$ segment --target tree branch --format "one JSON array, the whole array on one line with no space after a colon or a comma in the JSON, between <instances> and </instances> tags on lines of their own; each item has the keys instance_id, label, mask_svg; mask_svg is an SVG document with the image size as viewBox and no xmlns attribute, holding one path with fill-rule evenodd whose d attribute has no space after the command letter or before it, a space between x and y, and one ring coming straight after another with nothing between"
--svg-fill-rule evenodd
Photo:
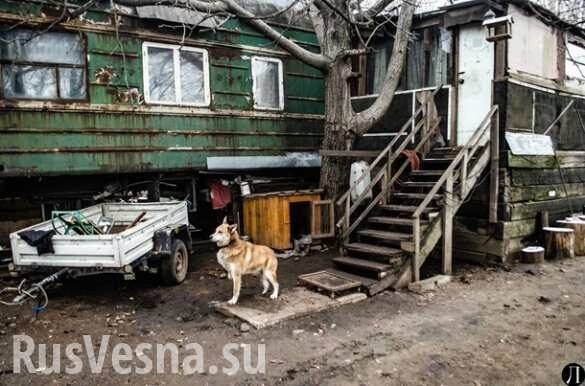
<instances>
[{"instance_id":1,"label":"tree branch","mask_svg":"<svg viewBox=\"0 0 585 386\"><path fill-rule=\"evenodd\" d=\"M378 97L372 105L365 110L354 115L352 129L356 135L363 134L382 119L392 102L399 81L406 55L409 38L410 29L415 8L415 4L405 0L401 8L395 39L393 47L391 60L386 73L383 86Z\"/></svg>"},{"instance_id":2,"label":"tree branch","mask_svg":"<svg viewBox=\"0 0 585 386\"><path fill-rule=\"evenodd\" d=\"M371 21L390 4L396 0L377 0L376 2L363 11L363 13L359 16L365 21ZM403 1L404 3L409 0Z\"/></svg>"},{"instance_id":3,"label":"tree branch","mask_svg":"<svg viewBox=\"0 0 585 386\"><path fill-rule=\"evenodd\" d=\"M233 0L222 0L236 16L242 16L248 18L247 22L273 40L279 45L303 62L326 71L330 60L323 55L315 53L303 48L277 31L262 20L255 19L253 14L242 7Z\"/></svg>"},{"instance_id":4,"label":"tree branch","mask_svg":"<svg viewBox=\"0 0 585 386\"><path fill-rule=\"evenodd\" d=\"M248 23L268 37L273 40L284 49L300 60L308 64L326 71L330 60L323 55L309 51L286 37L272 27L238 4L233 0L216 0L209 2L198 0L113 0L119 4L133 6L158 5L168 5L194 9L204 12L215 13L223 13L228 12L244 19Z\"/></svg>"},{"instance_id":5,"label":"tree branch","mask_svg":"<svg viewBox=\"0 0 585 386\"><path fill-rule=\"evenodd\" d=\"M141 6L164 5L179 7L184 8L196 9L203 12L215 13L220 12L228 12L228 6L223 2L219 0L210 1L196 0L114 0L115 3L123 5L137 7Z\"/></svg>"}]
</instances>

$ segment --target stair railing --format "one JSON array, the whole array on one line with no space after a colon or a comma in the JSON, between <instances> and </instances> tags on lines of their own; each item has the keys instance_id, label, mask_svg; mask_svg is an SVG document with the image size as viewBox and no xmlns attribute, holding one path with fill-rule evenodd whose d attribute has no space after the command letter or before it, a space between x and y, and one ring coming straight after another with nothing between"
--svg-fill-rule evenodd
<instances>
[{"instance_id":1,"label":"stair railing","mask_svg":"<svg viewBox=\"0 0 585 386\"><path fill-rule=\"evenodd\" d=\"M426 99L401 128L390 143L386 146L364 172L336 202L337 207L344 207L343 213L336 225L341 230L340 237L343 242L347 241L350 235L360 224L378 203L387 199L389 190L392 185L407 168L408 162L398 169L397 173L392 174L392 165L406 147L414 141L416 135L425 124L426 118L424 114L426 106L442 88L440 84ZM382 167L371 180L370 184L352 204L351 199L351 193L366 176L371 174L380 163ZM376 196L355 220L351 221L351 216L364 202L372 189L380 183L380 192ZM433 125L424 135L416 147L417 151L421 149L421 145L429 141L437 127L441 119L437 119Z\"/></svg>"},{"instance_id":2,"label":"stair railing","mask_svg":"<svg viewBox=\"0 0 585 386\"><path fill-rule=\"evenodd\" d=\"M494 105L482 121L472 136L458 153L433 187L426 195L413 214L413 255L411 261L412 281L418 281L420 276L420 267L423 263L422 259L425 257L421 251L422 236L421 231L421 216L441 188L444 192L443 219L443 237L444 243L443 270L444 274L450 274L451 266L452 219L457 209L470 192L473 186L491 155L498 151L498 137L499 133L498 106ZM485 147L473 166L473 170L470 171L470 162L479 149ZM459 182L458 192L455 192L454 187Z\"/></svg>"}]
</instances>

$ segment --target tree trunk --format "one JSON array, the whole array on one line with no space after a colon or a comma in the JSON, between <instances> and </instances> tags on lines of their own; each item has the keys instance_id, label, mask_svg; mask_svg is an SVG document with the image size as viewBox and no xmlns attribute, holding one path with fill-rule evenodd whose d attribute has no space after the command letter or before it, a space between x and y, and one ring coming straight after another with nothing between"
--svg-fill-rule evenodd
<instances>
[{"instance_id":1,"label":"tree trunk","mask_svg":"<svg viewBox=\"0 0 585 386\"><path fill-rule=\"evenodd\" d=\"M323 142L321 148L329 150L347 150L351 148L352 139L348 135L347 129L349 124L348 110L343 106L350 105L349 87L347 84L347 80L343 78L342 69L336 69L329 72L325 84L326 89L325 108L325 125ZM349 159L342 157L323 156L322 159L320 179L320 185L325 191L325 196L329 198L336 198L345 191L348 186L349 179Z\"/></svg>"},{"instance_id":2,"label":"tree trunk","mask_svg":"<svg viewBox=\"0 0 585 386\"><path fill-rule=\"evenodd\" d=\"M324 136L321 149L330 150L350 150L353 140L349 126L354 114L351 104L350 89L348 79L352 72L350 57L343 54L351 48L351 39L348 28L339 28L339 24L345 22L334 12L330 9L327 14L323 15L324 27L321 47L325 56L332 59L329 69L325 75L325 119ZM344 192L349 185L349 159L341 157L323 156L320 175L320 186L324 191L325 197L334 199ZM343 7L343 1L335 0L338 6Z\"/></svg>"}]
</instances>

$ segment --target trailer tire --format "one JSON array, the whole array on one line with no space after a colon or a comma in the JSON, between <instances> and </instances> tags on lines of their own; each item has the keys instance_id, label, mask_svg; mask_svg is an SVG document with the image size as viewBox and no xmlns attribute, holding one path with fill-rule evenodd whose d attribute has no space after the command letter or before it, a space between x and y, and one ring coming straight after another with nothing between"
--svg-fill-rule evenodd
<instances>
[{"instance_id":1,"label":"trailer tire","mask_svg":"<svg viewBox=\"0 0 585 386\"><path fill-rule=\"evenodd\" d=\"M161 276L162 282L166 285L176 285L181 283L185 280L188 270L189 254L184 242L179 239L173 239L171 254L162 259L161 266Z\"/></svg>"}]
</instances>

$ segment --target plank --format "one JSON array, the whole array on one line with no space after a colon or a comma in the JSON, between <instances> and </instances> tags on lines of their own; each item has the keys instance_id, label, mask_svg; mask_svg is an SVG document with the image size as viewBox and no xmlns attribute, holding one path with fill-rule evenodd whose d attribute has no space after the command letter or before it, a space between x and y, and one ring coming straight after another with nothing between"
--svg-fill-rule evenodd
<instances>
[{"instance_id":1,"label":"plank","mask_svg":"<svg viewBox=\"0 0 585 386\"><path fill-rule=\"evenodd\" d=\"M306 285L322 289L329 292L331 296L336 293L360 287L362 285L361 281L348 279L327 271L318 271L298 276L299 282L306 284Z\"/></svg>"},{"instance_id":2,"label":"plank","mask_svg":"<svg viewBox=\"0 0 585 386\"><path fill-rule=\"evenodd\" d=\"M517 252L522 245L523 237L500 240L490 235L481 235L477 234L456 232L453 236L453 249L466 250L480 253L484 253L504 258L513 252Z\"/></svg>"},{"instance_id":3,"label":"plank","mask_svg":"<svg viewBox=\"0 0 585 386\"><path fill-rule=\"evenodd\" d=\"M367 277L362 276L353 274L345 271L341 271L333 268L329 268L325 270L325 271L341 277L345 278L349 280L358 281L362 283L362 285L367 286L371 285L378 282L378 280Z\"/></svg>"},{"instance_id":4,"label":"plank","mask_svg":"<svg viewBox=\"0 0 585 386\"><path fill-rule=\"evenodd\" d=\"M333 259L334 262L338 264L349 266L371 271L380 272L384 272L388 271L392 269L391 265L369 260L344 256L342 257L338 257Z\"/></svg>"},{"instance_id":5,"label":"plank","mask_svg":"<svg viewBox=\"0 0 585 386\"><path fill-rule=\"evenodd\" d=\"M512 186L504 188L502 200L505 202L514 203L525 201L543 201L552 200L558 198L585 195L585 183L570 183L565 185L559 184L521 186Z\"/></svg>"},{"instance_id":6,"label":"plank","mask_svg":"<svg viewBox=\"0 0 585 386\"><path fill-rule=\"evenodd\" d=\"M540 212L547 211L551 213L565 213L569 214L573 211L581 211L585 202L585 195L568 198L564 198L552 200L531 202L526 202L507 205L506 216L505 220L517 220L522 219L535 218Z\"/></svg>"},{"instance_id":7,"label":"plank","mask_svg":"<svg viewBox=\"0 0 585 386\"><path fill-rule=\"evenodd\" d=\"M406 240L412 237L412 234L408 233L392 232L373 229L364 229L357 232L361 236L365 236L385 240L391 241L400 240Z\"/></svg>"},{"instance_id":8,"label":"plank","mask_svg":"<svg viewBox=\"0 0 585 386\"><path fill-rule=\"evenodd\" d=\"M395 193L391 193L391 198L411 199L416 200L424 200L428 194L424 193L413 193L397 192ZM440 194L435 194L437 195L434 195L433 199L440 199L444 196Z\"/></svg>"},{"instance_id":9,"label":"plank","mask_svg":"<svg viewBox=\"0 0 585 386\"><path fill-rule=\"evenodd\" d=\"M344 245L344 247L349 250L358 252L363 253L367 253L385 256L394 256L392 255L402 254L403 251L399 249L374 245L363 243L349 243Z\"/></svg>"},{"instance_id":10,"label":"plank","mask_svg":"<svg viewBox=\"0 0 585 386\"><path fill-rule=\"evenodd\" d=\"M558 170L556 169L510 169L510 179L512 186L541 185L562 184L563 180ZM585 168L581 167L582 168L567 168L561 169L564 180L564 183L580 183L585 181Z\"/></svg>"},{"instance_id":11,"label":"plank","mask_svg":"<svg viewBox=\"0 0 585 386\"><path fill-rule=\"evenodd\" d=\"M418 208L417 206L401 205L379 205L378 207L382 209L391 211L408 212L415 212ZM427 207L422 211L426 213L431 212L437 212L439 209L435 207Z\"/></svg>"},{"instance_id":12,"label":"plank","mask_svg":"<svg viewBox=\"0 0 585 386\"><path fill-rule=\"evenodd\" d=\"M260 296L256 296L251 299L242 298L238 305L231 306L226 303L222 303L216 306L215 310L229 317L236 317L248 323L257 329L277 324L284 321L320 312L337 308L343 305L355 303L367 299L367 295L362 293L355 293L347 295L334 299L302 287L296 287L289 290L284 290L280 296L276 301Z\"/></svg>"},{"instance_id":13,"label":"plank","mask_svg":"<svg viewBox=\"0 0 585 386\"><path fill-rule=\"evenodd\" d=\"M431 177L431 176L440 177L444 172L444 170L424 170L420 169L422 170L414 170L410 172L411 177L412 176Z\"/></svg>"},{"instance_id":14,"label":"plank","mask_svg":"<svg viewBox=\"0 0 585 386\"><path fill-rule=\"evenodd\" d=\"M526 168L539 169L548 168L553 169L557 167L557 161L554 156L521 156L515 155L510 152L507 152L507 165L511 168ZM582 167L585 163L585 151L557 151L556 154L560 168L566 168Z\"/></svg>"},{"instance_id":15,"label":"plank","mask_svg":"<svg viewBox=\"0 0 585 386\"><path fill-rule=\"evenodd\" d=\"M400 183L400 186L404 187L421 188L430 188L434 187L435 183L436 182L425 182L405 181Z\"/></svg>"},{"instance_id":16,"label":"plank","mask_svg":"<svg viewBox=\"0 0 585 386\"><path fill-rule=\"evenodd\" d=\"M382 216L373 216L368 218L368 222L373 223L386 224L390 225L413 226L413 220L409 218L384 217ZM428 224L428 221L424 220L421 220L421 226Z\"/></svg>"}]
</instances>

